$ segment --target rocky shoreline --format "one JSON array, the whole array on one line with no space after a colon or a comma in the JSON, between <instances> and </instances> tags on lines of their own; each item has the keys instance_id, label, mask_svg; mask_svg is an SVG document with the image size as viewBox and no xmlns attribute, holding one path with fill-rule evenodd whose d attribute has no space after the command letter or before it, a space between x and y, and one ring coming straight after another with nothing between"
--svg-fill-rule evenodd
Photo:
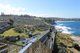
<instances>
[{"instance_id":1,"label":"rocky shoreline","mask_svg":"<svg viewBox=\"0 0 80 53\"><path fill-rule=\"evenodd\" d=\"M72 33L65 29L68 27L66 27L62 26L64 27L59 26L55 26L56 30L61 33L66 35L70 35L71 39L76 43L79 45L80 45L80 36L78 36L71 34ZM68 29L70 29L69 27Z\"/></svg>"},{"instance_id":2,"label":"rocky shoreline","mask_svg":"<svg viewBox=\"0 0 80 53\"><path fill-rule=\"evenodd\" d=\"M80 37L78 36L70 36L74 41L76 43L80 46Z\"/></svg>"},{"instance_id":3,"label":"rocky shoreline","mask_svg":"<svg viewBox=\"0 0 80 53\"><path fill-rule=\"evenodd\" d=\"M57 32L56 37L55 44L56 42L56 47L58 51L58 53L62 52L69 53L73 52L74 53L79 53L80 51L80 49L78 45L79 45L79 41L78 43L80 37L72 36L71 34L67 34L59 32Z\"/></svg>"}]
</instances>

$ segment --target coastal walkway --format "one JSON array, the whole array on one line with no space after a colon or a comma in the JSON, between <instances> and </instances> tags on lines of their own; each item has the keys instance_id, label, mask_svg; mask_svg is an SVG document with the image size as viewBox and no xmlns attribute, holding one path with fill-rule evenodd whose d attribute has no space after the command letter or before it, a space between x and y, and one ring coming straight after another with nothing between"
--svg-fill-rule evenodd
<instances>
[{"instance_id":1,"label":"coastal walkway","mask_svg":"<svg viewBox=\"0 0 80 53\"><path fill-rule=\"evenodd\" d=\"M37 37L32 37L28 44L24 47L21 49L20 49L19 53L52 53L54 42L55 35L54 31L50 32L48 29L47 31L45 31L38 35L35 36Z\"/></svg>"}]
</instances>

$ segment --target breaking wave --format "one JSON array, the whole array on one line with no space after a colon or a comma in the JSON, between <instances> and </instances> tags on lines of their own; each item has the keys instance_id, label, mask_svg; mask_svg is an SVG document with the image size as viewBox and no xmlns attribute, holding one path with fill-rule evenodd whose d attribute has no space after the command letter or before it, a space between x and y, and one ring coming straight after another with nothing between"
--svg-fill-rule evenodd
<instances>
[{"instance_id":1,"label":"breaking wave","mask_svg":"<svg viewBox=\"0 0 80 53\"><path fill-rule=\"evenodd\" d=\"M63 25L64 24L58 24L60 25L56 25L55 28L58 30L56 31L61 31L62 33L71 34L74 32L68 30L71 30L71 28Z\"/></svg>"}]
</instances>

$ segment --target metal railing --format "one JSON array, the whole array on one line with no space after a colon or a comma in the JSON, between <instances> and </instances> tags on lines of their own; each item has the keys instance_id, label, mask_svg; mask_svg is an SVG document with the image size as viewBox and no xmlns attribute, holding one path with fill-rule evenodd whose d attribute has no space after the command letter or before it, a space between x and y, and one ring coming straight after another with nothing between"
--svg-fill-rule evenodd
<instances>
[{"instance_id":1,"label":"metal railing","mask_svg":"<svg viewBox=\"0 0 80 53\"><path fill-rule=\"evenodd\" d=\"M51 49L50 49L43 44L39 41L36 42L32 44L33 43L31 43L26 46L25 49L21 49L23 50L18 53L51 53L52 52Z\"/></svg>"},{"instance_id":2,"label":"metal railing","mask_svg":"<svg viewBox=\"0 0 80 53\"><path fill-rule=\"evenodd\" d=\"M51 52L50 49L48 48L43 43L41 43L40 39L43 38L43 36L49 32L49 30L47 31L42 33L41 35L37 35L39 37L32 39L32 41L29 44L24 47L19 52L19 53L37 53L38 52L38 53L44 53L46 51L50 53ZM48 51L49 50L49 51ZM50 52L49 52L50 51Z\"/></svg>"}]
</instances>

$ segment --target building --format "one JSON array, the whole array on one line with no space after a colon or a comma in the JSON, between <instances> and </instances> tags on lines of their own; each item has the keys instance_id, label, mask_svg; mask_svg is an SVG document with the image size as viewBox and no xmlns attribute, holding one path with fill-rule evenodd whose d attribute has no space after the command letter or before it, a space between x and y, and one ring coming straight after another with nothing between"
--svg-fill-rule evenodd
<instances>
[{"instance_id":1,"label":"building","mask_svg":"<svg viewBox=\"0 0 80 53\"><path fill-rule=\"evenodd\" d=\"M9 29L10 27L11 29L11 24L10 26L9 22L0 22L0 33L3 33L4 31Z\"/></svg>"}]
</instances>

